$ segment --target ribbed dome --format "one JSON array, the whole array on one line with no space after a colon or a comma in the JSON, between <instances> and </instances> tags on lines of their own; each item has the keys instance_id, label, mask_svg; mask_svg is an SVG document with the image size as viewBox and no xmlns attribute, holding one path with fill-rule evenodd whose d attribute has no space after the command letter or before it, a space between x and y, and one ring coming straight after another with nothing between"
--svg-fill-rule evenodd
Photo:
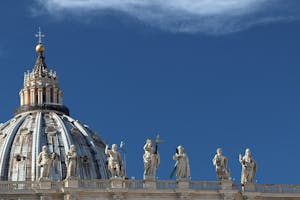
<instances>
[{"instance_id":1,"label":"ribbed dome","mask_svg":"<svg viewBox=\"0 0 300 200\"><path fill-rule=\"evenodd\" d=\"M51 168L50 177L51 180L62 180L66 178L67 167L66 152L68 152L71 145L75 145L78 158L78 176L82 179L105 179L109 177L109 173L106 164L106 156L104 153L105 145L96 133L78 121L66 115L50 111L34 111L19 114L12 119L1 125L0 130L0 160L1 180L23 181L24 180L38 180L40 175L40 170L36 163L38 155L41 151L43 145L47 146L50 153L54 152L58 155Z\"/></svg>"},{"instance_id":2,"label":"ribbed dome","mask_svg":"<svg viewBox=\"0 0 300 200\"><path fill-rule=\"evenodd\" d=\"M105 179L109 178L109 171L107 167L107 158L105 152L105 145L96 133L83 124L69 116L69 110L62 102L62 91L59 87L57 73L47 69L44 59L43 52L39 50L36 62L32 71L24 74L24 86L20 92L20 106L15 112L14 118L0 125L0 180L7 180L18 181L31 180L33 181L41 179L41 167L47 175L43 174L43 178L45 177L51 180L62 180L66 178L68 169L68 164L72 165L73 173L72 177L77 176L82 179ZM41 164L39 159L42 149L46 149L43 159L46 160L46 164ZM75 147L76 161L69 161L70 157L69 153L73 152ZM39 30L39 44L42 45L41 39L42 35ZM72 150L68 152L73 144Z\"/></svg>"}]
</instances>

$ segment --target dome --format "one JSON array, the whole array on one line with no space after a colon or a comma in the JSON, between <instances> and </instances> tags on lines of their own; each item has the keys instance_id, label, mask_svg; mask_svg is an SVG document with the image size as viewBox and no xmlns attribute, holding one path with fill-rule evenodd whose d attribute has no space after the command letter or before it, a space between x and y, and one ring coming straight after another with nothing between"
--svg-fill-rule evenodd
<instances>
[{"instance_id":1,"label":"dome","mask_svg":"<svg viewBox=\"0 0 300 200\"><path fill-rule=\"evenodd\" d=\"M62 104L62 91L59 87L57 73L47 69L41 50L39 51L36 62L32 71L24 73L24 86L20 92L20 107L16 109L14 118L0 125L0 179L12 181L33 181L40 180L43 173L40 168L47 169L47 179L54 180L64 180L67 176L69 160L70 147L76 154L76 177L82 179L108 179L110 175L107 166L107 158L105 152L105 144L98 135L86 125L70 117L68 108ZM40 156L45 148L48 168L45 168L45 164L41 164Z\"/></svg>"},{"instance_id":2,"label":"dome","mask_svg":"<svg viewBox=\"0 0 300 200\"><path fill-rule=\"evenodd\" d=\"M67 166L66 152L68 152L71 145L75 145L78 158L78 177L82 179L105 179L109 177L106 162L106 156L104 152L105 145L101 140L98 135L87 126L69 116L56 111L46 110L24 112L19 114L12 119L3 124L0 128L0 159L1 180L21 181L28 180L38 180L40 176L40 171L37 165L37 159L40 152L41 152L42 146L47 145L49 153L55 153L57 157L52 166L49 179L54 180L62 180L66 178Z\"/></svg>"}]
</instances>

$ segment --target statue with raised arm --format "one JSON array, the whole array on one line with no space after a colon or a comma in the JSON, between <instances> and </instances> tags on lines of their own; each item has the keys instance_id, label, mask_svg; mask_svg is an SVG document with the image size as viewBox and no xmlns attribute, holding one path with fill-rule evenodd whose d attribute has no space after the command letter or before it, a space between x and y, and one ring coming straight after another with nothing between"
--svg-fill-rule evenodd
<instances>
[{"instance_id":1,"label":"statue with raised arm","mask_svg":"<svg viewBox=\"0 0 300 200\"><path fill-rule=\"evenodd\" d=\"M39 153L37 161L37 164L40 168L40 175L39 180L45 179L49 179L51 169L52 165L52 156L48 151L48 149L46 145L45 144L42 148L42 152Z\"/></svg>"},{"instance_id":2,"label":"statue with raised arm","mask_svg":"<svg viewBox=\"0 0 300 200\"><path fill-rule=\"evenodd\" d=\"M181 146L179 146L176 148L176 152L174 156L173 157L174 160L176 160L175 168L176 170L176 179L179 180L186 180L190 178L190 171L189 160L187 155L185 152L183 147Z\"/></svg>"},{"instance_id":3,"label":"statue with raised arm","mask_svg":"<svg viewBox=\"0 0 300 200\"><path fill-rule=\"evenodd\" d=\"M251 152L249 148L248 147L245 151L245 155L243 157L240 153L239 158L239 160L242 166L241 183L244 185L248 183L252 183L254 182L254 178L256 173L256 163L251 154Z\"/></svg>"},{"instance_id":4,"label":"statue with raised arm","mask_svg":"<svg viewBox=\"0 0 300 200\"><path fill-rule=\"evenodd\" d=\"M212 161L214 166L215 166L217 178L220 180L230 180L230 173L228 168L227 167L227 158L223 155L222 150L221 148L218 148L214 157Z\"/></svg>"},{"instance_id":5,"label":"statue with raised arm","mask_svg":"<svg viewBox=\"0 0 300 200\"><path fill-rule=\"evenodd\" d=\"M71 145L69 151L67 153L67 163L68 161L67 170L67 176L66 178L68 179L77 177L77 165L78 159L76 151L75 145Z\"/></svg>"},{"instance_id":6,"label":"statue with raised arm","mask_svg":"<svg viewBox=\"0 0 300 200\"><path fill-rule=\"evenodd\" d=\"M143 148L144 150L143 160L144 162L144 179L155 179L156 173L156 171L160 163L160 157L157 148L157 143L155 149L152 145L152 140L147 138L146 143Z\"/></svg>"},{"instance_id":7,"label":"statue with raised arm","mask_svg":"<svg viewBox=\"0 0 300 200\"><path fill-rule=\"evenodd\" d=\"M113 144L111 150L106 144L105 153L108 157L108 168L111 174L112 179L113 178L120 177L124 176L123 175L121 170L122 166L122 161L121 156L117 149L117 145L115 144Z\"/></svg>"}]
</instances>

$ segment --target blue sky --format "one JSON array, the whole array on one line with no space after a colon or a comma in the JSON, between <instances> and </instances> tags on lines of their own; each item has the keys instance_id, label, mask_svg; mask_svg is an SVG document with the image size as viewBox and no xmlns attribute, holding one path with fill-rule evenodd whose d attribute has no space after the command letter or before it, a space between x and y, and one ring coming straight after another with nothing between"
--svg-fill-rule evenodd
<instances>
[{"instance_id":1,"label":"blue sky","mask_svg":"<svg viewBox=\"0 0 300 200\"><path fill-rule=\"evenodd\" d=\"M141 179L143 174L142 149L146 138L154 137L157 132L166 142L159 147L162 163L158 170L158 179L168 179L174 163L172 156L177 145L183 145L190 158L192 180L215 180L215 173L211 161L217 148L222 146L224 154L229 158L229 165L235 182L239 182L240 174L239 153L244 153L245 148L249 147L258 164L258 170L256 179L258 183L300 183L300 173L297 167L300 163L299 155L300 125L300 20L300 3L295 0L244 0L215 1L211 0L175 0L170 3L160 0L91 0L87 1L55 0L32 0L22 1L13 0L0 3L0 66L2 70L0 82L0 123L12 117L14 109L19 105L18 93L23 83L23 72L32 69L36 57L34 49L37 40L34 36L40 25L45 35L44 42L46 49L45 55L48 67L57 71L60 81L60 86L64 91L64 103L71 111L71 116L87 124L101 135L104 140L111 144L125 140L127 147L127 161L128 175Z\"/></svg>"}]
</instances>

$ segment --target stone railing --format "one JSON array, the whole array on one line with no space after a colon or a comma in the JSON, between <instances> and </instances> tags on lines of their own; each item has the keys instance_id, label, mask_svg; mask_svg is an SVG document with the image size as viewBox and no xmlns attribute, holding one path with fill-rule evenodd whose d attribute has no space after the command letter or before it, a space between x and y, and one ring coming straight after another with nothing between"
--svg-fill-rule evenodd
<instances>
[{"instance_id":1,"label":"stone railing","mask_svg":"<svg viewBox=\"0 0 300 200\"><path fill-rule=\"evenodd\" d=\"M300 193L300 185L296 185L278 184L256 184L255 186L255 190L256 192L269 193Z\"/></svg>"},{"instance_id":2,"label":"stone railing","mask_svg":"<svg viewBox=\"0 0 300 200\"><path fill-rule=\"evenodd\" d=\"M56 181L45 181L41 182L25 181L0 181L0 194L5 193L34 193L41 190L51 190L57 192L62 192L68 189L85 190L92 190L105 191L113 189L140 190L150 189L161 190L170 190L183 189L195 191L203 191L212 190L216 191L221 190L231 190L247 192L272 193L294 193L292 194L299 193L300 195L300 185L267 184L256 184L252 187L247 189L247 187L243 189L240 184L233 184L230 182L226 182L227 186L228 187L224 188L224 182L212 181L189 181L179 182L171 180L161 180L151 181L151 185L149 182L142 180L124 180L120 179L104 180L100 180L82 180Z\"/></svg>"},{"instance_id":3,"label":"stone railing","mask_svg":"<svg viewBox=\"0 0 300 200\"><path fill-rule=\"evenodd\" d=\"M147 185L148 181L140 180L122 180L117 179L113 180L79 180L79 188L102 189L116 188L135 189L141 189L150 188ZM217 190L221 189L221 182L209 181L185 181L186 184L187 182L187 187L184 188L186 189L199 190ZM179 182L171 180L157 180L155 181L149 181L151 182L153 187L151 188L154 188L158 190L173 190L179 188ZM115 183L119 183L119 186L120 187L114 187L114 182Z\"/></svg>"}]
</instances>

